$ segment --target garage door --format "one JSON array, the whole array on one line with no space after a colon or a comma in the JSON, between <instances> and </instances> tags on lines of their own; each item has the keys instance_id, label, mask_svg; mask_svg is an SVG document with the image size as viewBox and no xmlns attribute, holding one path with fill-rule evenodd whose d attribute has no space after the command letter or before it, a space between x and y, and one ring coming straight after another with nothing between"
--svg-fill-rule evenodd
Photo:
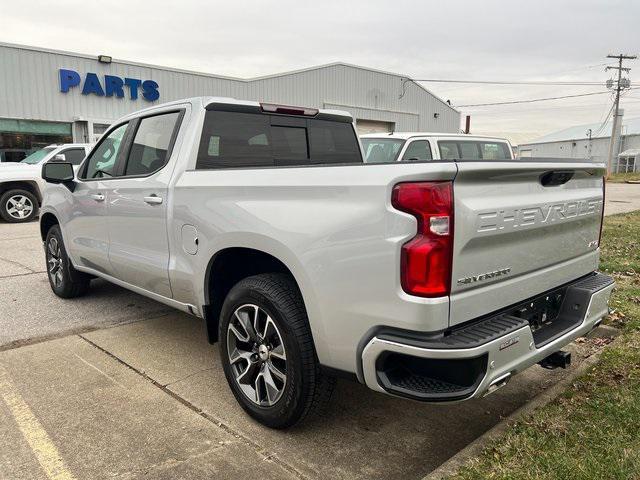
<instances>
[{"instance_id":1,"label":"garage door","mask_svg":"<svg viewBox=\"0 0 640 480\"><path fill-rule=\"evenodd\" d=\"M356 123L358 134L379 133L388 133L394 131L394 122L389 122L375 121L371 120L357 119Z\"/></svg>"}]
</instances>

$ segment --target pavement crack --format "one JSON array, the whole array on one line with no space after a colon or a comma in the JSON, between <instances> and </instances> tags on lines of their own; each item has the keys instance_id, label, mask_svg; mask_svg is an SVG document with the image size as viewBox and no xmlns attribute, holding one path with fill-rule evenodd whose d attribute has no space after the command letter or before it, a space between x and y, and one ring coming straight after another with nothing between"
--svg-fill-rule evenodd
<instances>
[{"instance_id":1,"label":"pavement crack","mask_svg":"<svg viewBox=\"0 0 640 480\"><path fill-rule=\"evenodd\" d=\"M0 278L9 278L25 276L37 274L42 274L47 272L43 272L31 271L27 273L12 274L0 276Z\"/></svg>"},{"instance_id":2,"label":"pavement crack","mask_svg":"<svg viewBox=\"0 0 640 480\"><path fill-rule=\"evenodd\" d=\"M252 447L266 461L271 461L298 478L302 480L309 480L309 477L293 466L279 458L275 452L271 452L267 450L247 436L227 424L220 419L215 417L204 411L191 402L171 390L155 380L143 371L128 363L109 351L87 338L81 334L77 336L100 351L134 372L168 395L176 400L203 418L212 423L248 446Z\"/></svg>"},{"instance_id":3,"label":"pavement crack","mask_svg":"<svg viewBox=\"0 0 640 480\"><path fill-rule=\"evenodd\" d=\"M199 370L183 377L163 385L163 387L168 387L177 383L183 381L196 375L204 372L209 371L214 369L214 367L209 367L211 368L207 368Z\"/></svg>"},{"instance_id":4,"label":"pavement crack","mask_svg":"<svg viewBox=\"0 0 640 480\"><path fill-rule=\"evenodd\" d=\"M142 467L129 471L118 474L111 478L130 479L139 478L140 474L147 476L151 475L153 478L153 472L158 473L172 468L199 458L206 457L225 446L225 442L214 446L202 452L187 456L184 458L169 458L159 463L150 466Z\"/></svg>"},{"instance_id":5,"label":"pavement crack","mask_svg":"<svg viewBox=\"0 0 640 480\"><path fill-rule=\"evenodd\" d=\"M76 357L85 364L96 371L103 376L115 384L125 389L127 389L127 387L122 384L105 372L79 355L75 353L74 354L75 358Z\"/></svg>"},{"instance_id":6,"label":"pavement crack","mask_svg":"<svg viewBox=\"0 0 640 480\"><path fill-rule=\"evenodd\" d=\"M38 271L34 270L31 268L16 261L5 258L0 256L0 260L1 260L19 267L27 270L32 273L43 273L42 271Z\"/></svg>"}]
</instances>

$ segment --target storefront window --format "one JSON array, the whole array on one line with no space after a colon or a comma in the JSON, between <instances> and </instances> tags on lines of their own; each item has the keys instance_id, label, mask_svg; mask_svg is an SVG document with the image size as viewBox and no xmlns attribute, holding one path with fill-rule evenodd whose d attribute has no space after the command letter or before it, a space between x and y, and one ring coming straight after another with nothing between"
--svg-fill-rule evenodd
<instances>
[{"instance_id":1,"label":"storefront window","mask_svg":"<svg viewBox=\"0 0 640 480\"><path fill-rule=\"evenodd\" d=\"M11 119L0 119L0 161L5 162L17 162L21 161L31 154L50 144L72 143L71 124L69 123L47 122Z\"/></svg>"}]
</instances>

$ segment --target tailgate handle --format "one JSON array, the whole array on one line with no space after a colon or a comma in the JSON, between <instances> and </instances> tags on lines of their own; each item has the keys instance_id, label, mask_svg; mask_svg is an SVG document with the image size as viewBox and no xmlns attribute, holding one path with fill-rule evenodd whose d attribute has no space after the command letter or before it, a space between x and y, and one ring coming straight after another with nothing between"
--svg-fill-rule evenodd
<instances>
[{"instance_id":1,"label":"tailgate handle","mask_svg":"<svg viewBox=\"0 0 640 480\"><path fill-rule=\"evenodd\" d=\"M558 170L554 171L550 171L543 173L540 177L540 182L544 187L556 186L564 184L568 182L574 175L576 171L570 170Z\"/></svg>"}]
</instances>

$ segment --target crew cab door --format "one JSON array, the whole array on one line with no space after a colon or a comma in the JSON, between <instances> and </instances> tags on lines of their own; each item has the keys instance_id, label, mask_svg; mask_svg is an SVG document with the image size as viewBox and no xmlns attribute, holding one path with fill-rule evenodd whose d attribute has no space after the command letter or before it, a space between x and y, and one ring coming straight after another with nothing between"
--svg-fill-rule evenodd
<instances>
[{"instance_id":1,"label":"crew cab door","mask_svg":"<svg viewBox=\"0 0 640 480\"><path fill-rule=\"evenodd\" d=\"M116 278L149 291L168 297L172 296L168 273L169 259L169 249L167 227L168 186L171 178L173 165L170 161L174 144L184 111L173 109L133 120L127 136L126 151L118 165L115 178L109 182L107 194L108 200L109 257Z\"/></svg>"},{"instance_id":2,"label":"crew cab door","mask_svg":"<svg viewBox=\"0 0 640 480\"><path fill-rule=\"evenodd\" d=\"M108 255L109 241L107 222L107 199L108 183L112 181L117 160L122 152L121 146L129 123L124 123L112 129L95 148L81 167L78 176L78 181L72 195L72 204L69 217L64 229L69 252L76 266L83 266L110 275L112 270Z\"/></svg>"}]
</instances>

